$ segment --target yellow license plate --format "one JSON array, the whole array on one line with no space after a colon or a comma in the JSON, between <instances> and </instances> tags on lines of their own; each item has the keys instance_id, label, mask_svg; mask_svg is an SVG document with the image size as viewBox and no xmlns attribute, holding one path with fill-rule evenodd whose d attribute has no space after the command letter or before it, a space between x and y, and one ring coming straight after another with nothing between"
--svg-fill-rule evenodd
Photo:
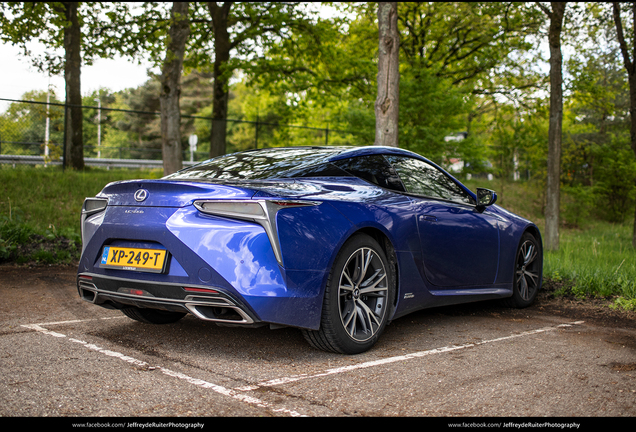
<instances>
[{"instance_id":1,"label":"yellow license plate","mask_svg":"<svg viewBox=\"0 0 636 432\"><path fill-rule=\"evenodd\" d=\"M111 268L125 270L161 273L164 271L166 265L168 253L166 250L158 249L133 248L109 246L105 246L101 258L100 267L105 268Z\"/></svg>"}]
</instances>

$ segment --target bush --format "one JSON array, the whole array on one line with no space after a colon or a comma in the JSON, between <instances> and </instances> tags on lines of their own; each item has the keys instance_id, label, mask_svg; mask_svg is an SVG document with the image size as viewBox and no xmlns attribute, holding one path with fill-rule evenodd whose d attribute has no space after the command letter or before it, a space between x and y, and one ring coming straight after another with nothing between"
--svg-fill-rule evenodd
<instances>
[{"instance_id":1,"label":"bush","mask_svg":"<svg viewBox=\"0 0 636 432\"><path fill-rule=\"evenodd\" d=\"M18 263L71 264L79 260L81 240L75 232L67 230L63 233L59 233L52 227L40 233L19 219L10 218L0 215L0 262L14 262Z\"/></svg>"},{"instance_id":2,"label":"bush","mask_svg":"<svg viewBox=\"0 0 636 432\"><path fill-rule=\"evenodd\" d=\"M610 222L620 223L633 214L636 198L636 159L629 145L614 136L609 144L595 147L595 155L597 159L594 178L594 209L599 217Z\"/></svg>"},{"instance_id":3,"label":"bush","mask_svg":"<svg viewBox=\"0 0 636 432\"><path fill-rule=\"evenodd\" d=\"M561 215L564 225L574 227L578 227L589 218L595 198L595 189L592 187L585 187L581 185L575 186L562 186L561 191L562 195L561 200Z\"/></svg>"}]
</instances>

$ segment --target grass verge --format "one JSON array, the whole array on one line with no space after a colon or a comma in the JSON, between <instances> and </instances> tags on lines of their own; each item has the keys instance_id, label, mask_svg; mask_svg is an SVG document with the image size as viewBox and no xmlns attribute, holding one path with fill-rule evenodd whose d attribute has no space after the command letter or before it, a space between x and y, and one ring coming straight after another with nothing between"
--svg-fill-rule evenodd
<instances>
[{"instance_id":1,"label":"grass verge","mask_svg":"<svg viewBox=\"0 0 636 432\"><path fill-rule=\"evenodd\" d=\"M555 295L572 296L581 299L588 297L612 299L614 306L636 311L636 252L631 244L632 227L627 224L621 225L599 222L594 222L587 226L585 230L565 230L561 233L559 250L547 252L544 257L544 278L556 287Z\"/></svg>"},{"instance_id":2,"label":"grass verge","mask_svg":"<svg viewBox=\"0 0 636 432\"><path fill-rule=\"evenodd\" d=\"M63 170L59 167L21 166L14 168L7 165L0 165L0 262L59 264L70 264L78 261L81 245L79 221L81 208L84 198L97 194L107 183L118 180L145 178L159 178L162 174L160 170L139 170L117 169L112 170L89 168L83 171Z\"/></svg>"}]
</instances>

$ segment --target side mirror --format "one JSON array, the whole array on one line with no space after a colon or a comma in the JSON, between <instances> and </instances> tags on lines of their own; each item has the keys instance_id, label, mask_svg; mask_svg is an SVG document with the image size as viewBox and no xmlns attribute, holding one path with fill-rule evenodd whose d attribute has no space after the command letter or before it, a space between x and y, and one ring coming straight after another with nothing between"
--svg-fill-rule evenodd
<instances>
[{"instance_id":1,"label":"side mirror","mask_svg":"<svg viewBox=\"0 0 636 432\"><path fill-rule=\"evenodd\" d=\"M486 207L487 207L493 204L497 201L497 196L496 192L488 189L482 188L477 188L477 204L476 209L480 212L484 211Z\"/></svg>"}]
</instances>

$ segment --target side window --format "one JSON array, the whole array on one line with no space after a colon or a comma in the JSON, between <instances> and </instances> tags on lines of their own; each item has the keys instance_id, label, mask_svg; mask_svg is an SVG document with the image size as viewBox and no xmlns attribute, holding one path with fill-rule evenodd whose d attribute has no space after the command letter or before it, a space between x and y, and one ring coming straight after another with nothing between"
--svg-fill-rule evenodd
<instances>
[{"instance_id":1,"label":"side window","mask_svg":"<svg viewBox=\"0 0 636 432\"><path fill-rule=\"evenodd\" d=\"M369 182L385 188L400 192L406 192L402 184L398 175L391 165L380 155L371 155L369 156L361 156L340 160L333 162L335 165L353 175Z\"/></svg>"},{"instance_id":2,"label":"side window","mask_svg":"<svg viewBox=\"0 0 636 432\"><path fill-rule=\"evenodd\" d=\"M438 169L427 163L418 159L403 156L389 155L384 156L394 167L403 183L407 193L468 204L474 204L473 198L469 195L447 175Z\"/></svg>"}]
</instances>

